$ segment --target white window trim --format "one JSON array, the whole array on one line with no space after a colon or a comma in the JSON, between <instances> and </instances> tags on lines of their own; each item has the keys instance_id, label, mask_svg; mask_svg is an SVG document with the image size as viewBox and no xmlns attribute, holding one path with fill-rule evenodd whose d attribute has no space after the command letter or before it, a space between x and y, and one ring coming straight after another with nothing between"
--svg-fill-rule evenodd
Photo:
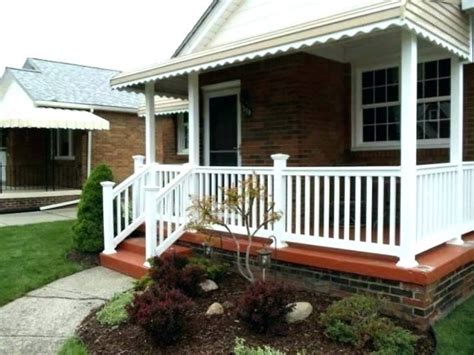
<instances>
[{"instance_id":1,"label":"white window trim","mask_svg":"<svg viewBox=\"0 0 474 355\"><path fill-rule=\"evenodd\" d=\"M56 154L61 150L59 148L60 144L59 137L59 133L60 129L56 130L56 141L54 142L56 149L56 153L54 157L55 160L75 160L75 156L73 154L73 149L74 145L73 138L73 130L69 129L66 131L68 132L69 154L64 156Z\"/></svg>"},{"instance_id":2,"label":"white window trim","mask_svg":"<svg viewBox=\"0 0 474 355\"><path fill-rule=\"evenodd\" d=\"M396 150L400 149L400 141L372 142L363 142L362 139L362 100L362 72L392 67L396 66L400 69L400 61L387 61L381 64L363 65L352 66L352 86L351 90L353 99L351 103L352 107L351 112L352 131L351 138L351 150L355 151L392 150ZM417 139L417 147L424 149L431 149L450 148L450 138L444 138L442 139ZM446 59L446 55L428 55L418 57L418 63L420 63L437 60ZM447 97L435 97L437 98L419 99L416 102L438 101ZM401 86L401 80L399 84Z\"/></svg>"},{"instance_id":3,"label":"white window trim","mask_svg":"<svg viewBox=\"0 0 474 355\"><path fill-rule=\"evenodd\" d=\"M177 116L177 154L180 155L188 155L189 153L189 147L187 149L184 148L185 146L184 121L184 119L185 113L178 113ZM188 131L189 129L189 117L188 119ZM188 138L189 140L189 135Z\"/></svg>"}]
</instances>

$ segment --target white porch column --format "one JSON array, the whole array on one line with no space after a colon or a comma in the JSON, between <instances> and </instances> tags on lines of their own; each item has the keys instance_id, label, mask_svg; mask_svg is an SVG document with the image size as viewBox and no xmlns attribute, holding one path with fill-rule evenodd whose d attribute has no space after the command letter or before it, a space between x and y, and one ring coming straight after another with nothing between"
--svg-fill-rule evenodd
<instances>
[{"instance_id":1,"label":"white porch column","mask_svg":"<svg viewBox=\"0 0 474 355\"><path fill-rule=\"evenodd\" d=\"M290 155L282 154L274 154L270 156L274 162L273 172L274 182L274 190L273 195L274 207L274 212L281 212L282 214L281 219L274 223L274 232L276 240L276 248L286 247L287 245L282 239L285 232L286 210L286 188L285 179L282 174L282 170L287 167L287 161Z\"/></svg>"},{"instance_id":2,"label":"white porch column","mask_svg":"<svg viewBox=\"0 0 474 355\"><path fill-rule=\"evenodd\" d=\"M463 65L457 56L451 59L451 98L450 121L450 163L457 165L456 205L456 221L457 227L454 237L455 238L448 243L457 244L463 244L461 227L463 222L463 164L462 166L463 158Z\"/></svg>"},{"instance_id":3,"label":"white porch column","mask_svg":"<svg viewBox=\"0 0 474 355\"><path fill-rule=\"evenodd\" d=\"M154 99L155 93L154 86L154 82L148 82L145 86L145 102L146 106L145 119L145 123L146 145L145 147L146 165L155 163L156 159L156 154L155 131L155 104Z\"/></svg>"},{"instance_id":4,"label":"white porch column","mask_svg":"<svg viewBox=\"0 0 474 355\"><path fill-rule=\"evenodd\" d=\"M103 191L103 222L104 244L104 254L111 254L115 253L114 233L113 204L113 189L115 182L105 181L101 183Z\"/></svg>"},{"instance_id":5,"label":"white porch column","mask_svg":"<svg viewBox=\"0 0 474 355\"><path fill-rule=\"evenodd\" d=\"M417 208L416 204L417 188L417 174L416 170L417 150L417 40L416 35L407 30L403 30L401 38L401 186L400 219L400 247L401 249L397 266L408 268L414 267L418 265L415 256L414 248L416 241L416 234Z\"/></svg>"},{"instance_id":6,"label":"white porch column","mask_svg":"<svg viewBox=\"0 0 474 355\"><path fill-rule=\"evenodd\" d=\"M189 112L189 119L188 123L189 131L189 163L193 166L199 166L200 162L199 125L199 77L198 73L192 73L188 75L188 90Z\"/></svg>"}]
</instances>

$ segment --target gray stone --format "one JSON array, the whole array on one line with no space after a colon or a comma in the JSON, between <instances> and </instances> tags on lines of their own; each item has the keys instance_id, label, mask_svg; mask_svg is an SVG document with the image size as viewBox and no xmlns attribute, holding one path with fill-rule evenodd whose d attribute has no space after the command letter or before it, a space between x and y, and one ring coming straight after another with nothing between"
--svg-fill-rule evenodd
<instances>
[{"instance_id":1,"label":"gray stone","mask_svg":"<svg viewBox=\"0 0 474 355\"><path fill-rule=\"evenodd\" d=\"M218 285L212 280L208 279L207 280L201 283L200 282L200 286L204 292L208 292L213 291L218 289Z\"/></svg>"},{"instance_id":2,"label":"gray stone","mask_svg":"<svg viewBox=\"0 0 474 355\"><path fill-rule=\"evenodd\" d=\"M211 304L206 312L206 315L209 316L217 315L221 315L224 313L224 309L222 305L220 303L216 302L212 304Z\"/></svg>"},{"instance_id":3,"label":"gray stone","mask_svg":"<svg viewBox=\"0 0 474 355\"><path fill-rule=\"evenodd\" d=\"M286 321L289 323L293 323L301 321L305 319L310 316L313 310L313 308L311 304L307 302L297 302L287 305L290 306L294 305L294 307L292 311L288 313L286 317Z\"/></svg>"},{"instance_id":4,"label":"gray stone","mask_svg":"<svg viewBox=\"0 0 474 355\"><path fill-rule=\"evenodd\" d=\"M90 312L94 308L102 305L116 293L125 291L133 286L133 279L102 267L95 267L53 282L22 297L15 300L0 308L0 354L55 354L65 339L74 335L75 329Z\"/></svg>"},{"instance_id":5,"label":"gray stone","mask_svg":"<svg viewBox=\"0 0 474 355\"><path fill-rule=\"evenodd\" d=\"M230 309L234 307L234 304L233 303L229 301L226 301L222 303L222 304L225 310L226 309Z\"/></svg>"}]
</instances>

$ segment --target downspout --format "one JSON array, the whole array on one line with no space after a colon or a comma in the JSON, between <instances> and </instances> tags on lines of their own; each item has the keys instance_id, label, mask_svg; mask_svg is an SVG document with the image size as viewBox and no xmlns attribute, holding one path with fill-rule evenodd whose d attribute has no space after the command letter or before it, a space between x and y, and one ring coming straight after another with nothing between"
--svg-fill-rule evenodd
<instances>
[{"instance_id":1,"label":"downspout","mask_svg":"<svg viewBox=\"0 0 474 355\"><path fill-rule=\"evenodd\" d=\"M92 167L92 131L90 130L88 131L87 146L87 177L89 177L91 173ZM93 113L94 113L94 109L91 109L90 112Z\"/></svg>"}]
</instances>

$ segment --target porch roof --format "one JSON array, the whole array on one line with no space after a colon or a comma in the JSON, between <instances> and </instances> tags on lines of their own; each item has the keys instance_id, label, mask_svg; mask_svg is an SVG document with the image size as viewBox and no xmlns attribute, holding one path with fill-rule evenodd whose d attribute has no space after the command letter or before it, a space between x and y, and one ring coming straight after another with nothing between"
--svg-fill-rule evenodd
<instances>
[{"instance_id":1,"label":"porch roof","mask_svg":"<svg viewBox=\"0 0 474 355\"><path fill-rule=\"evenodd\" d=\"M108 121L88 111L80 110L75 110L34 107L20 110L19 109L5 108L0 110L0 128L42 128L65 129L103 130L111 129Z\"/></svg>"},{"instance_id":2,"label":"porch roof","mask_svg":"<svg viewBox=\"0 0 474 355\"><path fill-rule=\"evenodd\" d=\"M179 99L172 99L164 97L159 97L155 97L155 115L168 115L172 114L188 112L189 108L189 104L187 100ZM146 109L144 101L139 105L138 115L141 117L145 116Z\"/></svg>"},{"instance_id":3,"label":"porch roof","mask_svg":"<svg viewBox=\"0 0 474 355\"><path fill-rule=\"evenodd\" d=\"M403 8L396 1L389 1L370 12L357 13L344 16L340 14L337 20L327 18L295 26L267 34L173 58L160 64L135 71L123 73L112 78L111 83L114 88L126 88L132 91L143 91L143 85L148 82L155 82L155 92L161 95L173 97L187 97L187 74L209 70L291 52L308 49L315 46L393 29L404 29L414 32L421 38L463 59L469 59L470 54L464 42L469 42L463 36L463 45L459 45L455 41L451 41L449 36L427 27L422 22L408 16L404 16Z\"/></svg>"}]
</instances>

